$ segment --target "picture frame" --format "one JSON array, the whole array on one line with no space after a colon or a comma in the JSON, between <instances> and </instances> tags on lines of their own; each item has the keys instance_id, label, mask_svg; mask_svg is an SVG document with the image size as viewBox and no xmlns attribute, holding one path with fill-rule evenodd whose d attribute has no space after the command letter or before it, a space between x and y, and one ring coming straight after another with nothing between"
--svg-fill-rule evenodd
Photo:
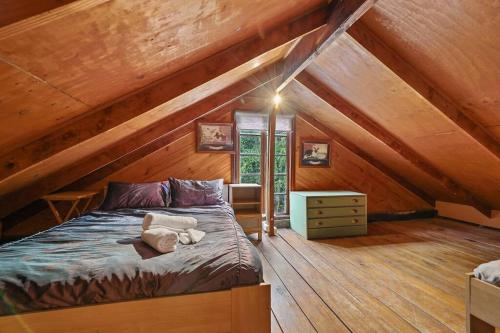
<instances>
[{"instance_id":1,"label":"picture frame","mask_svg":"<svg viewBox=\"0 0 500 333\"><path fill-rule=\"evenodd\" d=\"M215 123L217 122L205 122L199 121L197 123L196 130L197 152L235 154L234 124L225 122Z\"/></svg>"},{"instance_id":2,"label":"picture frame","mask_svg":"<svg viewBox=\"0 0 500 333\"><path fill-rule=\"evenodd\" d=\"M300 167L321 168L327 168L331 167L331 141L322 139L301 139L300 162Z\"/></svg>"}]
</instances>

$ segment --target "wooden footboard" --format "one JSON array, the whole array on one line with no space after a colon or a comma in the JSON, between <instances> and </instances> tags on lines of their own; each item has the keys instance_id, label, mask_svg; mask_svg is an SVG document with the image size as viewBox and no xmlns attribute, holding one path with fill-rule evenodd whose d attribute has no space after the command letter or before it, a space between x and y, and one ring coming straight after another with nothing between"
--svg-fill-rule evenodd
<instances>
[{"instance_id":1,"label":"wooden footboard","mask_svg":"<svg viewBox=\"0 0 500 333\"><path fill-rule=\"evenodd\" d=\"M48 333L58 332L62 333L93 332L145 332L149 333L164 332L256 332L269 333L271 324L270 286L266 284L234 288L230 290L186 295L163 297L98 305L75 307L0 317L0 332L18 333L16 332Z\"/></svg>"},{"instance_id":2,"label":"wooden footboard","mask_svg":"<svg viewBox=\"0 0 500 333\"><path fill-rule=\"evenodd\" d=\"M500 327L500 288L498 287L475 278L473 274L469 272L466 279L466 317L467 333L495 333L495 327Z\"/></svg>"}]
</instances>

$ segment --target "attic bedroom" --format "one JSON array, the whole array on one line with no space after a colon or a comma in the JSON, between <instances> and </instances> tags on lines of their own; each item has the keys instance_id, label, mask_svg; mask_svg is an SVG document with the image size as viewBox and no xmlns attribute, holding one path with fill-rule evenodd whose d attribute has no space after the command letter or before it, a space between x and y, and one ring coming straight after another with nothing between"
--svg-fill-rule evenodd
<instances>
[{"instance_id":1,"label":"attic bedroom","mask_svg":"<svg viewBox=\"0 0 500 333\"><path fill-rule=\"evenodd\" d=\"M500 5L498 1L364 0L169 0L1 0L0 5L0 333L107 332L445 332L500 333Z\"/></svg>"}]
</instances>

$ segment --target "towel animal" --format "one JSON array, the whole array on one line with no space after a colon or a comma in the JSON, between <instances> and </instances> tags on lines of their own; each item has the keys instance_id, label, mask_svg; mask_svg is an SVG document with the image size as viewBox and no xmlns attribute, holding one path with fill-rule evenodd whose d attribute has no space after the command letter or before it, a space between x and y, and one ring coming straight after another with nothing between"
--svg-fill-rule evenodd
<instances>
[{"instance_id":1,"label":"towel animal","mask_svg":"<svg viewBox=\"0 0 500 333\"><path fill-rule=\"evenodd\" d=\"M196 228L197 224L197 220L193 217L179 216L166 215L162 214L151 213L147 213L144 218L143 225L144 230L150 229L150 225L159 225L171 228L178 229L189 229Z\"/></svg>"},{"instance_id":2,"label":"towel animal","mask_svg":"<svg viewBox=\"0 0 500 333\"><path fill-rule=\"evenodd\" d=\"M159 252L164 253L175 251L179 238L178 234L165 228L157 228L153 229L145 230L141 233L141 239Z\"/></svg>"},{"instance_id":3,"label":"towel animal","mask_svg":"<svg viewBox=\"0 0 500 333\"><path fill-rule=\"evenodd\" d=\"M206 233L202 231L194 229L197 225L197 221L194 217L177 216L149 213L145 215L143 223L143 229L146 230L165 229L178 234L179 242L184 245L197 243L204 237Z\"/></svg>"}]
</instances>

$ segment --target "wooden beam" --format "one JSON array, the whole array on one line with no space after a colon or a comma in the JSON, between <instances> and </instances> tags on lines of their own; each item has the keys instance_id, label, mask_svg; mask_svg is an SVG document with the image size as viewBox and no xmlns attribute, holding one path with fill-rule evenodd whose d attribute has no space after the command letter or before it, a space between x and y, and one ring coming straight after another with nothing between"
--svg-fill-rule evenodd
<instances>
[{"instance_id":1,"label":"wooden beam","mask_svg":"<svg viewBox=\"0 0 500 333\"><path fill-rule=\"evenodd\" d=\"M121 124L200 86L217 77L263 54L287 43L324 25L328 14L327 8L321 8L289 23L267 31L228 48L156 82L140 90L119 99L109 104L88 112L74 120L62 125L51 132L21 147L2 153L0 157L0 181L30 166L72 146L82 142Z\"/></svg>"},{"instance_id":2,"label":"wooden beam","mask_svg":"<svg viewBox=\"0 0 500 333\"><path fill-rule=\"evenodd\" d=\"M473 206L486 216L491 216L491 207L484 202L476 198L473 194L451 179L435 167L417 152L396 137L389 131L381 126L328 87L307 72L303 72L297 77L297 81L307 88L318 97L349 118L376 138L424 172L439 182L444 187L450 191L455 197Z\"/></svg>"},{"instance_id":3,"label":"wooden beam","mask_svg":"<svg viewBox=\"0 0 500 333\"><path fill-rule=\"evenodd\" d=\"M338 0L332 2L330 6L331 13L326 26L304 37L294 46L292 51L287 56L285 62L285 68L281 82L276 90L280 92L324 50L329 46L354 23L369 9L373 6L376 0Z\"/></svg>"},{"instance_id":4,"label":"wooden beam","mask_svg":"<svg viewBox=\"0 0 500 333\"><path fill-rule=\"evenodd\" d=\"M0 197L0 218L5 216L23 207L44 195L60 189L67 185L72 183L98 169L103 167L147 143L175 129L204 116L210 112L242 97L247 93L271 82L281 74L282 63L267 66L248 78L238 82L229 87L190 106L166 117L152 125L148 126L121 140L112 146L96 152L82 160L67 166L55 173L48 175L33 182L24 187Z\"/></svg>"},{"instance_id":5,"label":"wooden beam","mask_svg":"<svg viewBox=\"0 0 500 333\"><path fill-rule=\"evenodd\" d=\"M435 206L435 199L431 195L409 182L394 171L364 151L354 144L337 133L313 117L303 112L299 112L298 116L307 123L338 143L354 154L358 156L393 180L406 189L422 199L433 207Z\"/></svg>"},{"instance_id":6,"label":"wooden beam","mask_svg":"<svg viewBox=\"0 0 500 333\"><path fill-rule=\"evenodd\" d=\"M387 67L397 75L418 93L436 108L465 133L474 140L478 142L485 150L496 158L500 158L500 145L494 137L489 133L479 124L469 117L466 110L456 104L433 83L428 79L390 47L378 36L361 22L358 22L349 29L348 33L352 37L368 51Z\"/></svg>"},{"instance_id":7,"label":"wooden beam","mask_svg":"<svg viewBox=\"0 0 500 333\"><path fill-rule=\"evenodd\" d=\"M97 6L111 0L46 0L42 1L22 0L2 0L2 10L0 13L0 40L12 37L13 36L36 28L53 21L60 19L65 16Z\"/></svg>"}]
</instances>

